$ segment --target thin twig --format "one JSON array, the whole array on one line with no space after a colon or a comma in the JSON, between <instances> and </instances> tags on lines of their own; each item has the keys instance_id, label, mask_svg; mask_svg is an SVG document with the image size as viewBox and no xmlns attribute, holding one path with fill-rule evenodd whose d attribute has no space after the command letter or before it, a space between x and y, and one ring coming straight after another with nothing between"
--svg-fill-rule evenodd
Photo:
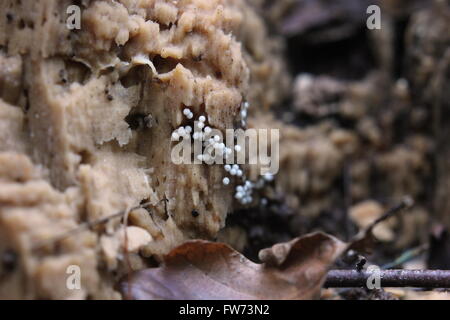
<instances>
[{"instance_id":1,"label":"thin twig","mask_svg":"<svg viewBox=\"0 0 450 320\"><path fill-rule=\"evenodd\" d=\"M403 199L399 204L395 206L390 209L384 214L373 222L366 230L366 232L370 232L377 226L382 222L398 214L404 210L410 208L414 205L414 201L411 197L407 196L403 198Z\"/></svg>"},{"instance_id":2,"label":"thin twig","mask_svg":"<svg viewBox=\"0 0 450 320\"><path fill-rule=\"evenodd\" d=\"M366 228L358 233L353 239L350 243L348 250L354 250L358 252L365 253L370 253L376 244L377 240L373 233L374 228L386 220L396 215L397 215L403 211L412 207L415 201L410 197L404 197L402 202L388 210L387 212L373 222Z\"/></svg>"},{"instance_id":3,"label":"thin twig","mask_svg":"<svg viewBox=\"0 0 450 320\"><path fill-rule=\"evenodd\" d=\"M128 210L124 210L111 215L92 222L86 222L81 224L77 227L51 239L45 240L36 244L32 249L39 249L48 245L51 245L62 241L72 236L93 228L100 225L105 224L113 219L121 217L121 218L129 212L142 208L145 208L151 205L151 203L145 203L138 206L136 206Z\"/></svg>"},{"instance_id":4,"label":"thin twig","mask_svg":"<svg viewBox=\"0 0 450 320\"><path fill-rule=\"evenodd\" d=\"M380 270L378 274L380 277L381 287L407 287L430 288L450 288L450 270ZM341 288L366 287L368 278L376 274L373 272L367 272L365 271L359 272L355 270L331 270L328 275L324 286L328 288Z\"/></svg>"}]
</instances>

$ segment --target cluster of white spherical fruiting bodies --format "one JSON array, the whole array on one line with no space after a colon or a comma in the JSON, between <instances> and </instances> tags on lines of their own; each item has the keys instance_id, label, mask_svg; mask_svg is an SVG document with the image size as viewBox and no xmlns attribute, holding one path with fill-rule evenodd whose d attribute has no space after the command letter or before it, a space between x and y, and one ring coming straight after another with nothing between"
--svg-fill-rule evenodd
<instances>
[{"instance_id":1,"label":"cluster of white spherical fruiting bodies","mask_svg":"<svg viewBox=\"0 0 450 320\"><path fill-rule=\"evenodd\" d=\"M211 137L212 128L206 124L206 117L202 115L194 122L196 127L194 129L190 126L182 126L174 130L172 134L172 141L178 141L182 137L186 139L192 138L193 140L202 141L204 146L209 152L197 156L197 160L207 162L211 159L211 150L215 150L215 153L227 160L233 155L233 150L225 145L222 141L221 137L217 135ZM243 205L250 205L253 201L253 191L264 187L265 183L272 181L274 179L273 175L265 175L256 182L253 182L247 179L243 170L238 164L224 164L224 170L228 176L224 177L222 182L225 186L230 185L232 176L241 180L243 184L238 184L235 189L234 198ZM243 102L241 107L240 116L242 127L246 127L247 123L249 104L248 102ZM184 108L183 115L189 120L194 119L194 113L188 108ZM238 153L242 151L241 145L234 145L234 151Z\"/></svg>"},{"instance_id":2,"label":"cluster of white spherical fruiting bodies","mask_svg":"<svg viewBox=\"0 0 450 320\"><path fill-rule=\"evenodd\" d=\"M244 102L242 105L241 112L240 110L241 123L242 127L246 127L247 124L248 110L250 106L248 102Z\"/></svg>"}]
</instances>

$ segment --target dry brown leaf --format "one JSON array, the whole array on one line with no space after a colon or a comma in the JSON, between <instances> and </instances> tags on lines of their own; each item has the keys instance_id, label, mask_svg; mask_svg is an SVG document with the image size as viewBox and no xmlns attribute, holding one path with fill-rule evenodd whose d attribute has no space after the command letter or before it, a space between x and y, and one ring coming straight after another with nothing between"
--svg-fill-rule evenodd
<instances>
[{"instance_id":1,"label":"dry brown leaf","mask_svg":"<svg viewBox=\"0 0 450 320\"><path fill-rule=\"evenodd\" d=\"M226 244L197 240L188 242L172 250L165 258L161 267L143 270L132 275L120 285L125 298L137 300L252 300L304 300L318 298L329 268L340 255L351 249L362 252L367 252L373 249L376 239L373 233L374 228L387 219L412 206L413 202L410 198L405 198L400 204L392 208L362 231L349 243L345 243L329 235L320 232L303 236L286 243L281 243L260 251L259 257L263 264L257 264L252 262Z\"/></svg>"},{"instance_id":2,"label":"dry brown leaf","mask_svg":"<svg viewBox=\"0 0 450 320\"><path fill-rule=\"evenodd\" d=\"M258 300L271 299L275 300L300 299L317 299L329 268L334 262L346 249L347 245L334 237L321 233L315 233L260 251L260 257L264 264L257 264L252 262L226 244L196 240L188 242L175 249L166 256L163 264L160 268L148 269L138 272L122 283L122 292L127 299L147 300L163 299L192 300Z\"/></svg>"}]
</instances>

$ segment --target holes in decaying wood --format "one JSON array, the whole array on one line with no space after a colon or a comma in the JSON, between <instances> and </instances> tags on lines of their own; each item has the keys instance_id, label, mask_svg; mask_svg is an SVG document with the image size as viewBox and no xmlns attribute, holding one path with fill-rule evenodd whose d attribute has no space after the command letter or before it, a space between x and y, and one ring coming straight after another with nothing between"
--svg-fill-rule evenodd
<instances>
[{"instance_id":1,"label":"holes in decaying wood","mask_svg":"<svg viewBox=\"0 0 450 320\"><path fill-rule=\"evenodd\" d=\"M160 264L154 256L149 256L151 257L142 257L146 264L149 268L154 268L159 266Z\"/></svg>"},{"instance_id":2,"label":"holes in decaying wood","mask_svg":"<svg viewBox=\"0 0 450 320\"><path fill-rule=\"evenodd\" d=\"M172 23L172 22L167 24L159 22L158 21L160 32L164 31L168 31L169 30L174 26L176 27L177 25L176 23Z\"/></svg>"},{"instance_id":3,"label":"holes in decaying wood","mask_svg":"<svg viewBox=\"0 0 450 320\"><path fill-rule=\"evenodd\" d=\"M145 80L149 78L150 69L145 65L139 65L133 67L128 71L126 75L122 76L119 80L123 87L128 88L142 84ZM167 73L173 70L177 65L177 64L181 62L176 59L170 58L163 58L158 54L151 59L154 66L158 74L162 74ZM156 77L151 77L153 82L158 83L162 86L162 82Z\"/></svg>"},{"instance_id":4,"label":"holes in decaying wood","mask_svg":"<svg viewBox=\"0 0 450 320\"><path fill-rule=\"evenodd\" d=\"M9 11L8 10L5 14L6 20L7 25L13 25L15 22L17 27L20 31L26 28L30 29L34 29L34 21L25 19L20 16L16 16L13 12Z\"/></svg>"},{"instance_id":5,"label":"holes in decaying wood","mask_svg":"<svg viewBox=\"0 0 450 320\"><path fill-rule=\"evenodd\" d=\"M205 207L206 211L211 212L213 212L213 206L211 202L207 202L205 205Z\"/></svg>"},{"instance_id":6,"label":"holes in decaying wood","mask_svg":"<svg viewBox=\"0 0 450 320\"><path fill-rule=\"evenodd\" d=\"M110 89L105 89L105 96L108 101L110 101L110 102L114 100L114 97L109 90Z\"/></svg>"},{"instance_id":7,"label":"holes in decaying wood","mask_svg":"<svg viewBox=\"0 0 450 320\"><path fill-rule=\"evenodd\" d=\"M13 14L8 12L9 13L6 13L7 24L9 24L13 23L14 19L14 15Z\"/></svg>"},{"instance_id":8,"label":"holes in decaying wood","mask_svg":"<svg viewBox=\"0 0 450 320\"><path fill-rule=\"evenodd\" d=\"M79 152L78 153L78 154L80 158L80 164L85 165L83 164L88 164L92 162L92 153L87 150L83 150Z\"/></svg>"},{"instance_id":9,"label":"holes in decaying wood","mask_svg":"<svg viewBox=\"0 0 450 320\"><path fill-rule=\"evenodd\" d=\"M72 60L64 60L64 68L59 71L59 76L58 83L64 85L74 83L79 83L83 85L87 83L90 78L91 78L92 74L91 70L85 65L83 63Z\"/></svg>"},{"instance_id":10,"label":"holes in decaying wood","mask_svg":"<svg viewBox=\"0 0 450 320\"><path fill-rule=\"evenodd\" d=\"M164 207L163 213L161 217L164 221L167 221L168 220L170 216L168 210L168 202L170 202L166 199L164 199L162 203L162 204Z\"/></svg>"},{"instance_id":11,"label":"holes in decaying wood","mask_svg":"<svg viewBox=\"0 0 450 320\"><path fill-rule=\"evenodd\" d=\"M28 21L23 20L25 19L20 19L17 26L19 30L23 30L27 28L30 29L34 29L34 22L30 20Z\"/></svg>"},{"instance_id":12,"label":"holes in decaying wood","mask_svg":"<svg viewBox=\"0 0 450 320\"><path fill-rule=\"evenodd\" d=\"M136 113L132 113L134 114L129 114L125 119L125 120L128 124L131 130L137 131L138 130L142 130L146 128L151 128L153 125L153 118L150 114Z\"/></svg>"},{"instance_id":13,"label":"holes in decaying wood","mask_svg":"<svg viewBox=\"0 0 450 320\"><path fill-rule=\"evenodd\" d=\"M139 65L141 66L136 66L130 69L128 73L124 76L120 78L120 82L124 88L128 88L141 84L145 78L147 73L147 69L148 67L144 65Z\"/></svg>"},{"instance_id":14,"label":"holes in decaying wood","mask_svg":"<svg viewBox=\"0 0 450 320\"><path fill-rule=\"evenodd\" d=\"M144 205L148 204L149 202L150 204L150 198L144 198L146 199L142 199L140 202L140 207L141 205L142 207L143 205L145 210L146 209L148 212L149 210L148 206L145 206Z\"/></svg>"},{"instance_id":15,"label":"holes in decaying wood","mask_svg":"<svg viewBox=\"0 0 450 320\"><path fill-rule=\"evenodd\" d=\"M10 249L8 249L0 253L0 257L1 273L6 274L14 272L16 270L18 263L18 258L17 254L14 250Z\"/></svg>"},{"instance_id":16,"label":"holes in decaying wood","mask_svg":"<svg viewBox=\"0 0 450 320\"><path fill-rule=\"evenodd\" d=\"M92 74L91 70L85 65L82 63L72 60L67 60L65 63L67 72L69 77L69 82L77 82L83 84L85 84L91 76Z\"/></svg>"},{"instance_id":17,"label":"holes in decaying wood","mask_svg":"<svg viewBox=\"0 0 450 320\"><path fill-rule=\"evenodd\" d=\"M164 58L159 55L156 55L153 59L153 63L158 73L161 74L167 73L173 70L177 65L180 61L176 59L168 57L169 58Z\"/></svg>"},{"instance_id":18,"label":"holes in decaying wood","mask_svg":"<svg viewBox=\"0 0 450 320\"><path fill-rule=\"evenodd\" d=\"M192 209L191 215L195 218L199 217L200 214L198 210L194 209L193 211Z\"/></svg>"},{"instance_id":19,"label":"holes in decaying wood","mask_svg":"<svg viewBox=\"0 0 450 320\"><path fill-rule=\"evenodd\" d=\"M81 0L73 0L73 3L72 4L81 8L83 5L83 1Z\"/></svg>"},{"instance_id":20,"label":"holes in decaying wood","mask_svg":"<svg viewBox=\"0 0 450 320\"><path fill-rule=\"evenodd\" d=\"M25 114L28 113L29 109L30 109L30 105L29 90L26 88L24 88L23 91L23 103L19 105L22 107L22 110Z\"/></svg>"}]
</instances>

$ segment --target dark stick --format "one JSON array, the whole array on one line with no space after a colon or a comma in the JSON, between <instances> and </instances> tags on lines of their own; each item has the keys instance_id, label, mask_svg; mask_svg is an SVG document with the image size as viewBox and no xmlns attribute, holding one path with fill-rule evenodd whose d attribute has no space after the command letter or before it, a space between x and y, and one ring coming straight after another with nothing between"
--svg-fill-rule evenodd
<instances>
[{"instance_id":1,"label":"dark stick","mask_svg":"<svg viewBox=\"0 0 450 320\"><path fill-rule=\"evenodd\" d=\"M450 270L380 270L379 272L381 283L381 287L407 287L430 288L450 288ZM366 287L367 283L367 279L375 274L370 272L363 271L359 272L355 270L331 270L328 274L324 287L329 288L341 288Z\"/></svg>"},{"instance_id":2,"label":"dark stick","mask_svg":"<svg viewBox=\"0 0 450 320\"><path fill-rule=\"evenodd\" d=\"M406 209L410 208L414 205L414 201L411 197L407 196L405 196L401 203L394 207L390 209L384 214L372 223L371 224L366 230L368 230L365 232L368 232L374 229L377 225L393 216L397 215L397 214Z\"/></svg>"}]
</instances>

